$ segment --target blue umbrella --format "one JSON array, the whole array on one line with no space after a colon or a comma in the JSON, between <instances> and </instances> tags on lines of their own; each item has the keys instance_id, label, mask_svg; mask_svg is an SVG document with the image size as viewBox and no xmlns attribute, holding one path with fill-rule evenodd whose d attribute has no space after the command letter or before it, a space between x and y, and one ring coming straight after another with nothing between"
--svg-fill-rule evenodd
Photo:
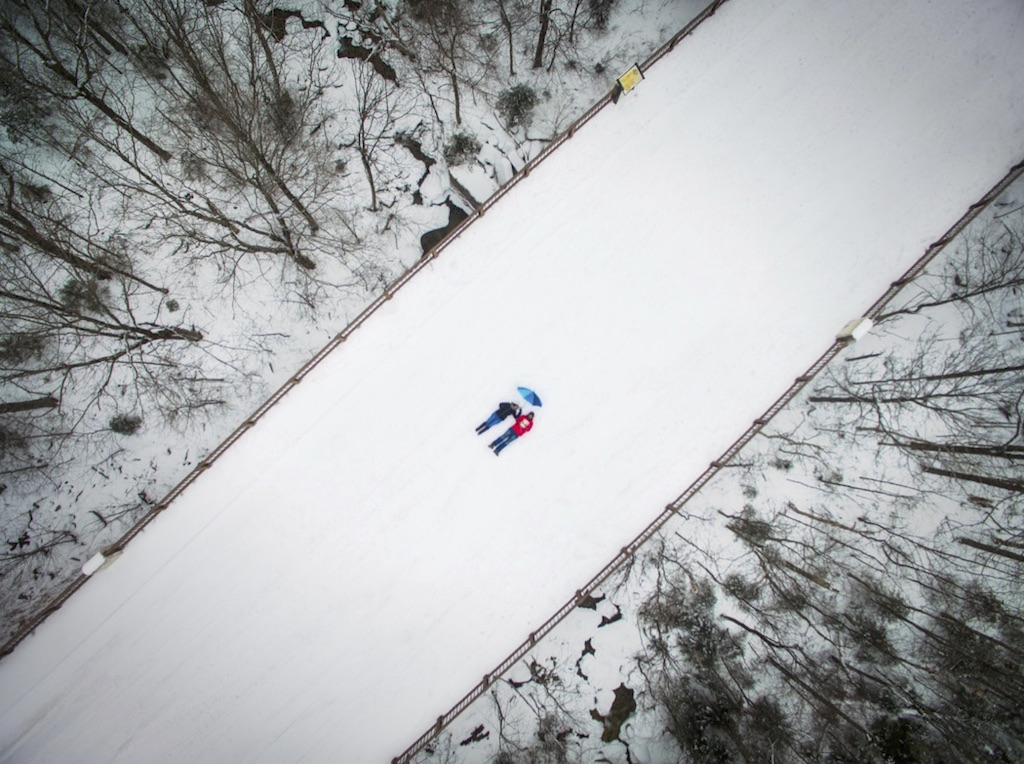
<instances>
[{"instance_id":1,"label":"blue umbrella","mask_svg":"<svg viewBox=\"0 0 1024 764\"><path fill-rule=\"evenodd\" d=\"M538 407L542 407L542 402L538 395L531 389L524 387L518 387L518 391L525 401Z\"/></svg>"}]
</instances>

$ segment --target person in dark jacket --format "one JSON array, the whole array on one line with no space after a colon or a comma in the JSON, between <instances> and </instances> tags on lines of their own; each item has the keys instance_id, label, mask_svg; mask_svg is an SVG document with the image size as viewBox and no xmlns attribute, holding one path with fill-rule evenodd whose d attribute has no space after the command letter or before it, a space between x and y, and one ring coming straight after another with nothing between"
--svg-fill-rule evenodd
<instances>
[{"instance_id":1,"label":"person in dark jacket","mask_svg":"<svg viewBox=\"0 0 1024 764\"><path fill-rule=\"evenodd\" d=\"M534 415L532 412L518 417L513 425L497 439L489 445L496 455L499 455L502 450L513 441L525 434L532 428Z\"/></svg>"},{"instance_id":2,"label":"person in dark jacket","mask_svg":"<svg viewBox=\"0 0 1024 764\"><path fill-rule=\"evenodd\" d=\"M478 435L498 424L509 416L518 417L521 412L520 406L512 402L502 402L486 421L479 425L476 429Z\"/></svg>"}]
</instances>

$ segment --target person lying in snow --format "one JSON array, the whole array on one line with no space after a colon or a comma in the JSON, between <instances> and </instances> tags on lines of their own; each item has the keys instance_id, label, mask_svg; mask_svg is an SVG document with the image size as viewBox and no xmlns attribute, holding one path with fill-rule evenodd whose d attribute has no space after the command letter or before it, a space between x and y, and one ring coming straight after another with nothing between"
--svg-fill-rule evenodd
<instances>
[{"instance_id":1,"label":"person lying in snow","mask_svg":"<svg viewBox=\"0 0 1024 764\"><path fill-rule=\"evenodd\" d=\"M518 417L513 425L497 439L488 446L498 455L504 448L519 437L526 434L532 427L534 415L532 412Z\"/></svg>"},{"instance_id":2,"label":"person lying in snow","mask_svg":"<svg viewBox=\"0 0 1024 764\"><path fill-rule=\"evenodd\" d=\"M519 417L521 410L517 403L509 402L501 402L494 413L492 413L488 419L476 428L477 435L481 434L492 427L498 424L509 416Z\"/></svg>"}]
</instances>

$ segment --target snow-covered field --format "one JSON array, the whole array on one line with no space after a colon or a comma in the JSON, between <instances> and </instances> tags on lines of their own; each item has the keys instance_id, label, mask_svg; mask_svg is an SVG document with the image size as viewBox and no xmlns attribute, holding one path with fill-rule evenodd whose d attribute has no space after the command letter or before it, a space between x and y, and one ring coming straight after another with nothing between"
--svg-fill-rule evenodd
<instances>
[{"instance_id":1,"label":"snow-covered field","mask_svg":"<svg viewBox=\"0 0 1024 764\"><path fill-rule=\"evenodd\" d=\"M5 761L382 761L396 755L637 533L831 343L835 331L867 305L1024 153L1024 11L1019 2L812 2L808 0L731 0L615 107L607 109L515 189L326 361L101 573L0 665L0 756ZM544 397L533 431L496 459L472 428L523 383Z\"/></svg>"}]
</instances>

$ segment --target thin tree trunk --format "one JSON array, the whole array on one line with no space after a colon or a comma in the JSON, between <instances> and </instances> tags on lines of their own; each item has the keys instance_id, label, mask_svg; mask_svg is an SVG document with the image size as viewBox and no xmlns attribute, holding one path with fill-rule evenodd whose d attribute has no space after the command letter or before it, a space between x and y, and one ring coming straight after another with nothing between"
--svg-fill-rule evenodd
<instances>
[{"instance_id":1,"label":"thin tree trunk","mask_svg":"<svg viewBox=\"0 0 1024 764\"><path fill-rule=\"evenodd\" d=\"M919 451L996 457L1014 460L1024 459L1024 448L1011 446L972 446L954 443L906 442L895 441L884 445L890 445L913 451Z\"/></svg>"},{"instance_id":2,"label":"thin tree trunk","mask_svg":"<svg viewBox=\"0 0 1024 764\"><path fill-rule=\"evenodd\" d=\"M319 232L319 224L303 203L296 197L287 184L279 175L270 161L252 137L247 124L240 124L236 113L223 99L207 74L209 66L181 30L176 29L171 36L171 42L181 55L189 73L194 79L201 92L210 102L214 110L253 162L264 170L289 202L305 219L312 233ZM231 68L223 58L220 63L220 68L223 73L230 74ZM169 25L175 23L175 18L161 20L166 31L171 29ZM237 87L235 83L229 78L230 85Z\"/></svg>"},{"instance_id":3,"label":"thin tree trunk","mask_svg":"<svg viewBox=\"0 0 1024 764\"><path fill-rule=\"evenodd\" d=\"M984 286L961 294L957 294L948 298L929 302L924 302L911 308L900 309L879 315L875 322L876 324L898 315L915 315L927 308L938 307L957 302L968 301L973 298L994 291L1022 286L1024 280L1018 279L1012 279L1004 283Z\"/></svg>"},{"instance_id":4,"label":"thin tree trunk","mask_svg":"<svg viewBox=\"0 0 1024 764\"><path fill-rule=\"evenodd\" d=\"M454 99L455 117L456 125L461 125L460 91L456 74L453 67L450 77L451 84L453 89Z\"/></svg>"},{"instance_id":5,"label":"thin tree trunk","mask_svg":"<svg viewBox=\"0 0 1024 764\"><path fill-rule=\"evenodd\" d=\"M8 403L0 403L0 414L12 413L33 410L54 408L58 405L58 401L52 396L48 396L31 400Z\"/></svg>"},{"instance_id":6,"label":"thin tree trunk","mask_svg":"<svg viewBox=\"0 0 1024 764\"><path fill-rule=\"evenodd\" d=\"M960 536L958 542L967 546L1020 562L1024 562L1024 555L1002 549L998 547L969 539Z\"/></svg>"},{"instance_id":7,"label":"thin tree trunk","mask_svg":"<svg viewBox=\"0 0 1024 764\"><path fill-rule=\"evenodd\" d=\"M1017 365L940 374L901 378L858 381L851 383L857 385L886 384L919 381L939 381L943 380L985 376L1006 373L1024 371L1024 364Z\"/></svg>"},{"instance_id":8,"label":"thin tree trunk","mask_svg":"<svg viewBox=\"0 0 1024 764\"><path fill-rule=\"evenodd\" d=\"M0 287L0 297L47 311L55 316L64 316L68 321L67 326L72 327L76 324L88 324L91 328L81 330L93 335L126 339L130 337L141 337L147 340L180 339L190 342L197 342L203 340L203 334L195 329L187 329L181 326L175 327L162 327L156 330L148 329L138 325L127 325L107 310L107 314L112 316L112 322L70 312L61 304L27 295L14 293Z\"/></svg>"},{"instance_id":9,"label":"thin tree trunk","mask_svg":"<svg viewBox=\"0 0 1024 764\"><path fill-rule=\"evenodd\" d=\"M253 0L245 0L245 12L248 17L262 48L272 75L275 97L280 98L282 89L278 70L273 58L273 53L266 39L265 32L266 24L256 8Z\"/></svg>"},{"instance_id":10,"label":"thin tree trunk","mask_svg":"<svg viewBox=\"0 0 1024 764\"><path fill-rule=\"evenodd\" d=\"M514 49L513 28L510 19L507 14L503 0L498 3L499 12L502 24L506 30L509 66L509 73L510 77L515 77L514 60Z\"/></svg>"},{"instance_id":11,"label":"thin tree trunk","mask_svg":"<svg viewBox=\"0 0 1024 764\"><path fill-rule=\"evenodd\" d=\"M537 69L542 68L545 43L550 21L550 16L553 0L540 0L541 4L540 9L540 28L537 45L533 62L532 68Z\"/></svg>"},{"instance_id":12,"label":"thin tree trunk","mask_svg":"<svg viewBox=\"0 0 1024 764\"><path fill-rule=\"evenodd\" d=\"M47 50L41 49L12 26L6 30L16 39L28 48L55 76L75 89L77 95L83 98L111 120L119 127L152 151L163 161L170 161L172 155L134 127L129 121L109 106L103 98L92 91L88 86L88 80L81 84L78 77L64 66L56 57L50 41L46 41Z\"/></svg>"},{"instance_id":13,"label":"thin tree trunk","mask_svg":"<svg viewBox=\"0 0 1024 764\"><path fill-rule=\"evenodd\" d=\"M0 215L0 229L4 229L49 256L89 273L99 276L111 273L136 282L154 291L167 295L170 290L150 283L124 270L108 265L102 265L72 253L51 239L39 233L27 218L8 206L7 211L10 217Z\"/></svg>"},{"instance_id":14,"label":"thin tree trunk","mask_svg":"<svg viewBox=\"0 0 1024 764\"><path fill-rule=\"evenodd\" d=\"M927 473L951 478L963 481L978 483L1011 491L1017 493L1024 493L1024 481L992 477L933 467L923 465L922 470Z\"/></svg>"},{"instance_id":15,"label":"thin tree trunk","mask_svg":"<svg viewBox=\"0 0 1024 764\"><path fill-rule=\"evenodd\" d=\"M823 708L828 710L847 721L853 727L866 734L867 730L860 724L844 712L834 703L813 687L802 680L793 672L770 655L766 659L772 665L790 682L803 690L820 703Z\"/></svg>"},{"instance_id":16,"label":"thin tree trunk","mask_svg":"<svg viewBox=\"0 0 1024 764\"><path fill-rule=\"evenodd\" d=\"M371 203L370 210L376 212L378 207L377 196L372 168L369 158L365 150L360 150L360 156L369 185L371 194Z\"/></svg>"}]
</instances>

